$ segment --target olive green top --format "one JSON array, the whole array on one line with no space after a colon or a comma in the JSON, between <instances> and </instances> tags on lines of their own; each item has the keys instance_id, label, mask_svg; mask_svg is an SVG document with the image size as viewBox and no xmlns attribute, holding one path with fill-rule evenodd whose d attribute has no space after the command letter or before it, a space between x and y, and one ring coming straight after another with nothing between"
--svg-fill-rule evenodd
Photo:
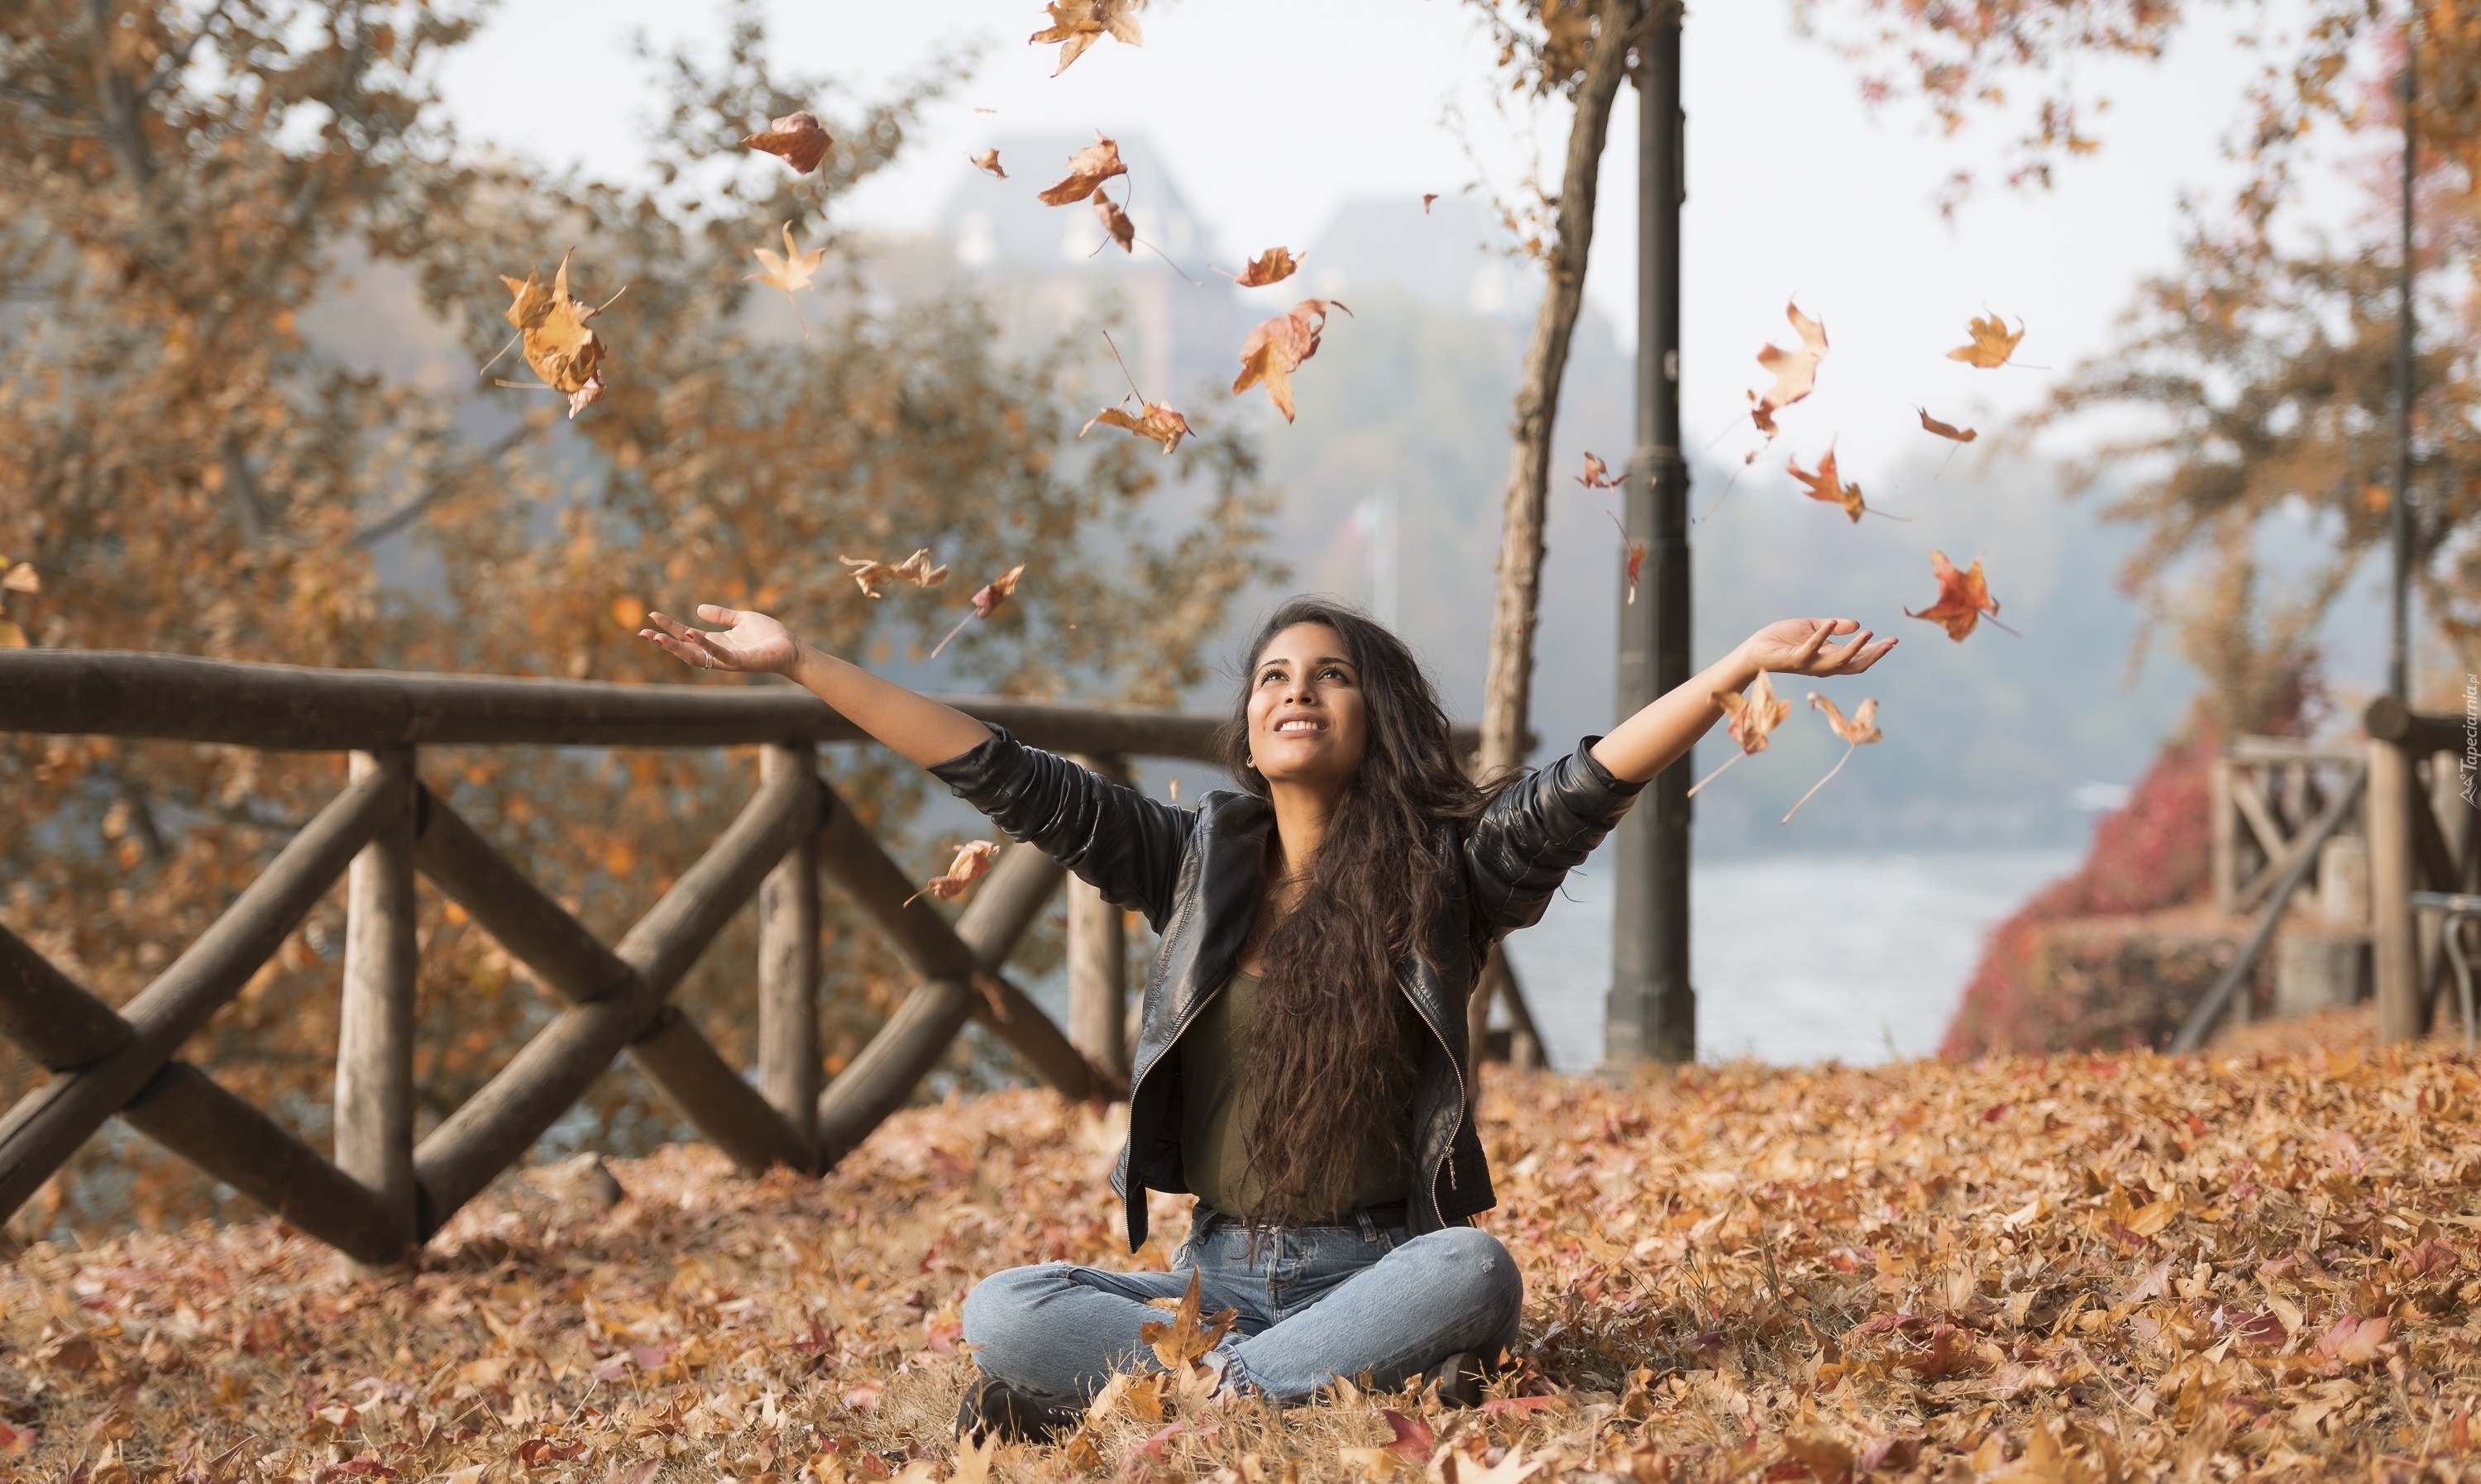
<instances>
[{"instance_id":1,"label":"olive green top","mask_svg":"<svg viewBox=\"0 0 2481 1484\"><path fill-rule=\"evenodd\" d=\"M1248 1172L1245 1140L1253 1102L1242 1085L1248 1049L1260 1003L1261 982L1257 975L1238 971L1183 1034L1179 1043L1183 1095L1181 1144L1187 1185L1202 1201L1230 1215L1249 1220L1258 1203L1260 1185ZM1411 1182L1409 1098L1390 1128L1373 1128L1355 1159L1346 1209L1396 1203L1407 1199Z\"/></svg>"}]
</instances>

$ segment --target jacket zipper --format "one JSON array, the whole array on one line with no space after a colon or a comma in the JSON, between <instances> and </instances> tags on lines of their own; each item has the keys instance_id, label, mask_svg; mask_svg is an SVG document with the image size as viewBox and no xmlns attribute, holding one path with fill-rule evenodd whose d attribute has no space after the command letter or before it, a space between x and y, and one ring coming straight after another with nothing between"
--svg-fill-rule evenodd
<instances>
[{"instance_id":1,"label":"jacket zipper","mask_svg":"<svg viewBox=\"0 0 2481 1484\"><path fill-rule=\"evenodd\" d=\"M1418 998L1397 978L1398 987L1449 1057L1459 1094L1459 1126L1470 1111L1469 1099L1462 1063L1453 1054L1451 1044ZM1450 1189L1460 1188L1453 1170L1453 1137L1452 1133L1440 1165L1447 1175ZM1434 1210L1440 1209L1437 1191L1438 1173L1430 1175L1431 1194Z\"/></svg>"}]
</instances>

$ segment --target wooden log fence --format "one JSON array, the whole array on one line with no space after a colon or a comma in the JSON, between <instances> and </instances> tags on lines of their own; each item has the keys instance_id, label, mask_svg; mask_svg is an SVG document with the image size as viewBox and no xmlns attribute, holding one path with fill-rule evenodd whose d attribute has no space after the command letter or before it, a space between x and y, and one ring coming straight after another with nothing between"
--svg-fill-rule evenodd
<instances>
[{"instance_id":1,"label":"wooden log fence","mask_svg":"<svg viewBox=\"0 0 2481 1484\"><path fill-rule=\"evenodd\" d=\"M2379 1038L2388 1045L2416 1038L2428 1030L2446 982L2448 964L2441 938L2444 915L2435 897L2481 893L2481 828L2468 794L2477 730L2468 730L2468 717L2417 714L2394 696L2380 696L2369 705L2363 718L2369 741L2369 846L2375 992ZM2432 894L2432 901L2416 905L2415 897Z\"/></svg>"},{"instance_id":2,"label":"wooden log fence","mask_svg":"<svg viewBox=\"0 0 2481 1484\"><path fill-rule=\"evenodd\" d=\"M829 1169L905 1101L969 1021L979 1021L1049 1084L1073 1097L1112 1096L1126 1087L1124 918L1088 892L1070 895L1070 1028L1064 1032L1004 971L1018 939L1058 893L1064 872L1037 850L1008 849L951 924L821 776L818 746L863 734L808 693L779 686L650 686L300 668L112 651L0 651L0 729L348 753L349 781L198 938L128 1003L116 1010L0 926L0 1034L53 1075L0 1117L0 1220L13 1213L113 1116L366 1267L401 1264L539 1138L624 1054L689 1123L744 1169ZM421 781L421 747L439 745L759 746L760 786L729 826L616 943L607 946ZM342 876L347 899L332 1159L183 1059L180 1049L270 958ZM413 1062L417 874L532 971L561 1007L484 1085L417 1142ZM868 1043L832 1080L824 1077L818 1019L822 877L885 936L920 981ZM951 696L958 709L1119 777L1133 755L1213 760L1218 716ZM735 914L756 899L758 1045L754 1080L731 1066L668 997ZM1532 1038L1515 980L1499 965L1493 984Z\"/></svg>"}]
</instances>

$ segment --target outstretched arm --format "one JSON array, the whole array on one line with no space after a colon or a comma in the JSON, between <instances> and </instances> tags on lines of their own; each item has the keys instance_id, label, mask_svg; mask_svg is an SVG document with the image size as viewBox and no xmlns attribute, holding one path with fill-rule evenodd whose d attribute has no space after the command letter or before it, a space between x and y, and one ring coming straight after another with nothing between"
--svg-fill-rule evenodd
<instances>
[{"instance_id":1,"label":"outstretched arm","mask_svg":"<svg viewBox=\"0 0 2481 1484\"><path fill-rule=\"evenodd\" d=\"M695 612L701 621L725 627L702 632L657 612L647 615L652 627L640 630L640 636L694 667L781 674L809 689L837 712L907 759L926 768L954 759L981 744L991 734L984 724L963 713L804 644L780 621L762 613L701 604Z\"/></svg>"},{"instance_id":2,"label":"outstretched arm","mask_svg":"<svg viewBox=\"0 0 2481 1484\"><path fill-rule=\"evenodd\" d=\"M1741 691L1762 672L1819 677L1865 672L1897 643L1893 637L1871 643L1872 637L1852 619L1786 619L1763 628L1696 677L1647 705L1602 739L1592 749L1593 758L1619 779L1634 783L1649 780L1683 756L1724 715L1715 695ZM1829 641L1846 634L1853 637L1837 644Z\"/></svg>"}]
</instances>

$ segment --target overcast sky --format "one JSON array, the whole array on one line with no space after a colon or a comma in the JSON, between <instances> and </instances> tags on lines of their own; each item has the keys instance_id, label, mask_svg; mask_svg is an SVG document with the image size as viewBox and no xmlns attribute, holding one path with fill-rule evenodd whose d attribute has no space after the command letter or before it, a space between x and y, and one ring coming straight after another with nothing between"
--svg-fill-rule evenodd
<instances>
[{"instance_id":1,"label":"overcast sky","mask_svg":"<svg viewBox=\"0 0 2481 1484\"><path fill-rule=\"evenodd\" d=\"M2101 155L2070 166L2055 191L2026 195L1992 190L1945 221L1932 198L1953 169L1998 159L1998 130L1948 140L1902 105L1875 115L1858 101L1854 68L1823 42L1791 34L1785 0L1732 0L1691 8L1685 44L1689 143L1684 393L1689 435L1722 456L1744 445L1746 391L1763 381L1751 357L1764 341L1789 334L1781 311L1791 296L1826 324L1834 349L1813 401L1786 416L1786 451L1811 457L1834 439L1847 472L1867 479L1924 447L1912 406L1980 424L2036 402L2057 373L2103 346L2139 275L2172 264L2181 191L2218 193L2233 176L2218 148L2255 61L2222 30L2184 40L2162 65L2086 65L2086 81L2111 94ZM904 5L778 2L765 6L779 61L874 89L919 66L938 49L977 38L987 43L974 80L933 110L908 162L856 193L848 220L894 229L926 225L972 152L1004 133L1097 127L1149 136L1227 250L1309 243L1345 199L1455 191L1476 177L1465 144L1442 116L1460 104L1469 139L1501 187L1516 183L1527 160L1526 117L1489 105L1490 53L1467 8L1442 0L1189 0L1147 13L1143 49L1104 41L1055 79L1055 48L1024 44L1042 13L1021 0L908 0ZM613 177L640 169L650 95L626 40L639 28L661 45L719 36L722 8L681 0L506 0L446 70L442 86L467 135ZM1591 298L1625 326L1632 324L1634 99L1624 91L1597 242ZM1944 359L1971 317L1987 309L2025 323L2021 370L1979 372ZM1542 120L1541 154L1554 174L1563 120ZM541 58L559 55L563 86L546 89ZM1025 162L1029 190L1050 162Z\"/></svg>"}]
</instances>

